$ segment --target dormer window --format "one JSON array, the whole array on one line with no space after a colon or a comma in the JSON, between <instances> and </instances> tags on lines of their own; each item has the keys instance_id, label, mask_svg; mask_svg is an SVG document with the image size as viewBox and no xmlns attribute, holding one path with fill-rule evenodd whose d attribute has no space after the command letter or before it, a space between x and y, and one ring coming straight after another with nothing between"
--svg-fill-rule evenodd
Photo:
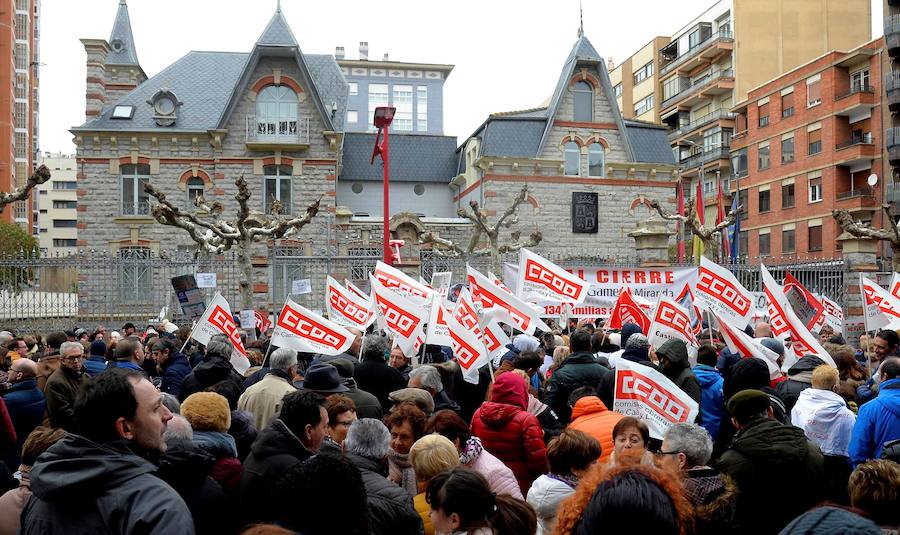
<instances>
[{"instance_id":1,"label":"dormer window","mask_svg":"<svg viewBox=\"0 0 900 535\"><path fill-rule=\"evenodd\" d=\"M575 84L573 91L574 95L574 121L581 122L593 122L593 89L591 85L584 81L580 81Z\"/></svg>"},{"instance_id":2,"label":"dormer window","mask_svg":"<svg viewBox=\"0 0 900 535\"><path fill-rule=\"evenodd\" d=\"M173 126L177 120L177 108L182 105L174 93L166 89L163 89L156 92L152 98L146 102L154 108L154 114L153 118L158 126Z\"/></svg>"},{"instance_id":3,"label":"dormer window","mask_svg":"<svg viewBox=\"0 0 900 535\"><path fill-rule=\"evenodd\" d=\"M286 86L273 86L266 87L259 92L256 103L256 115L257 137L275 140L279 138L292 139L298 139L298 98L296 93L290 88Z\"/></svg>"}]
</instances>

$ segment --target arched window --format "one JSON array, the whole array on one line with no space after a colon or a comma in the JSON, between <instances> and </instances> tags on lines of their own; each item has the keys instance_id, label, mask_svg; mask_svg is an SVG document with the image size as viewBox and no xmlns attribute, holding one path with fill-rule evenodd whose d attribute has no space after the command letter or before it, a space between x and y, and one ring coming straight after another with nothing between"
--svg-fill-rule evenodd
<instances>
[{"instance_id":1,"label":"arched window","mask_svg":"<svg viewBox=\"0 0 900 535\"><path fill-rule=\"evenodd\" d=\"M573 91L574 95L574 120L580 122L593 122L593 89L591 85L584 81L580 81L575 84Z\"/></svg>"},{"instance_id":2,"label":"arched window","mask_svg":"<svg viewBox=\"0 0 900 535\"><path fill-rule=\"evenodd\" d=\"M574 176L579 176L580 160L580 146L574 141L570 141L565 144L564 152L565 164L565 175Z\"/></svg>"},{"instance_id":3,"label":"arched window","mask_svg":"<svg viewBox=\"0 0 900 535\"><path fill-rule=\"evenodd\" d=\"M259 92L256 102L256 112L257 136L275 139L282 137L296 138L298 134L298 99L296 93L287 86L267 86Z\"/></svg>"},{"instance_id":4,"label":"arched window","mask_svg":"<svg viewBox=\"0 0 900 535\"><path fill-rule=\"evenodd\" d=\"M195 199L204 194L205 188L203 180L197 177L192 177L186 182L187 198L187 204L188 208L194 207Z\"/></svg>"},{"instance_id":5,"label":"arched window","mask_svg":"<svg viewBox=\"0 0 900 535\"><path fill-rule=\"evenodd\" d=\"M592 177L601 177L605 175L605 152L604 147L601 143L593 142L588 149L588 174Z\"/></svg>"},{"instance_id":6,"label":"arched window","mask_svg":"<svg viewBox=\"0 0 900 535\"><path fill-rule=\"evenodd\" d=\"M278 201L282 204L281 213L286 214L290 214L292 210L292 169L290 166L278 165L268 165L264 167L265 183L265 193L264 197L265 211L268 214L272 212L272 205L274 201Z\"/></svg>"}]
</instances>

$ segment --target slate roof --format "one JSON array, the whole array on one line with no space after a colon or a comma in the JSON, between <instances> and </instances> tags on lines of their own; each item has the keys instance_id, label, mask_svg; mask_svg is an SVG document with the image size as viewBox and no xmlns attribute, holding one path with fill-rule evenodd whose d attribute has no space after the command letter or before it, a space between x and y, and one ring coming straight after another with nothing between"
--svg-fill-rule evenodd
<instances>
[{"instance_id":1,"label":"slate roof","mask_svg":"<svg viewBox=\"0 0 900 535\"><path fill-rule=\"evenodd\" d=\"M115 46L111 46L105 62L111 65L130 65L139 66L139 62L137 56L127 6L125 0L120 0L116 16L110 36L109 41L111 45L117 40L121 42L122 46L120 50L115 50Z\"/></svg>"},{"instance_id":2,"label":"slate roof","mask_svg":"<svg viewBox=\"0 0 900 535\"><path fill-rule=\"evenodd\" d=\"M410 134L408 135L391 135L389 139L390 147L390 180L401 182L430 182L447 183L457 174L456 137ZM371 157L376 137L374 133L353 133L348 132L344 136L341 178L349 178L362 181L381 181L383 177L383 168L378 157L374 164L370 164Z\"/></svg>"},{"instance_id":3,"label":"slate roof","mask_svg":"<svg viewBox=\"0 0 900 535\"><path fill-rule=\"evenodd\" d=\"M330 115L331 105L335 102L337 111L331 119L335 132L343 130L349 96L349 85L346 81L334 57L329 54L303 54L323 104Z\"/></svg>"},{"instance_id":4,"label":"slate roof","mask_svg":"<svg viewBox=\"0 0 900 535\"><path fill-rule=\"evenodd\" d=\"M481 154L485 156L501 156L527 158L534 157L538 151L541 138L547 119L541 117L532 119L510 118L494 118L488 121L481 136L482 147Z\"/></svg>"},{"instance_id":5,"label":"slate roof","mask_svg":"<svg viewBox=\"0 0 900 535\"><path fill-rule=\"evenodd\" d=\"M279 7L263 32L257 41L258 44L266 45L299 46Z\"/></svg>"},{"instance_id":6,"label":"slate roof","mask_svg":"<svg viewBox=\"0 0 900 535\"><path fill-rule=\"evenodd\" d=\"M635 162L658 163L677 165L667 137L667 127L642 121L625 120L628 136L631 142L634 153Z\"/></svg>"}]
</instances>

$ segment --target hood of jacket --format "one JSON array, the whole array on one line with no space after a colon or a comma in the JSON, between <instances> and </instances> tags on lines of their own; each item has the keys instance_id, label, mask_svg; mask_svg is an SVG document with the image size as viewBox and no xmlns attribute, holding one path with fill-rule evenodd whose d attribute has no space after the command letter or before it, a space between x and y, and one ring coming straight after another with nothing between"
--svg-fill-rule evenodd
<instances>
[{"instance_id":1,"label":"hood of jacket","mask_svg":"<svg viewBox=\"0 0 900 535\"><path fill-rule=\"evenodd\" d=\"M893 414L895 418L900 419L900 378L884 381L880 384L878 398L882 398L884 402L880 404L883 408ZM892 399L889 403L888 398Z\"/></svg>"},{"instance_id":2,"label":"hood of jacket","mask_svg":"<svg viewBox=\"0 0 900 535\"><path fill-rule=\"evenodd\" d=\"M512 405L526 411L528 407L528 394L527 387L523 378L513 373L503 373L496 378L492 390L490 401L495 403Z\"/></svg>"},{"instance_id":3,"label":"hood of jacket","mask_svg":"<svg viewBox=\"0 0 900 535\"><path fill-rule=\"evenodd\" d=\"M787 467L806 462L809 452L808 442L803 430L793 426L784 424L770 419L759 419L751 422L737 434L731 448L743 455L752 462L758 462L762 465Z\"/></svg>"},{"instance_id":4,"label":"hood of jacket","mask_svg":"<svg viewBox=\"0 0 900 535\"><path fill-rule=\"evenodd\" d=\"M572 410L571 420L574 420L582 416L607 411L609 410L603 402L602 400L595 396L586 396L577 400L575 405Z\"/></svg>"},{"instance_id":5,"label":"hood of jacket","mask_svg":"<svg viewBox=\"0 0 900 535\"><path fill-rule=\"evenodd\" d=\"M80 501L93 499L110 490L114 489L127 481L142 475L156 472L156 466L135 454L124 440L102 444L94 442L79 435L69 434L48 449L35 464L31 472L31 491L42 500L47 502Z\"/></svg>"},{"instance_id":6,"label":"hood of jacket","mask_svg":"<svg viewBox=\"0 0 900 535\"><path fill-rule=\"evenodd\" d=\"M535 510L539 518L554 518L562 501L576 491L566 483L558 479L546 475L542 475L535 480L532 485L527 494L527 501Z\"/></svg>"},{"instance_id":7,"label":"hood of jacket","mask_svg":"<svg viewBox=\"0 0 900 535\"><path fill-rule=\"evenodd\" d=\"M629 337L634 334L644 334L639 326L635 323L628 323L622 326L620 338L620 347L625 348Z\"/></svg>"},{"instance_id":8,"label":"hood of jacket","mask_svg":"<svg viewBox=\"0 0 900 535\"><path fill-rule=\"evenodd\" d=\"M483 403L479 410L480 417L485 425L496 428L505 426L519 413L523 411L521 407L505 403L501 403L489 401Z\"/></svg>"},{"instance_id":9,"label":"hood of jacket","mask_svg":"<svg viewBox=\"0 0 900 535\"><path fill-rule=\"evenodd\" d=\"M184 441L174 441L167 444L167 451L158 459L159 469L157 476L164 480L174 487L195 487L201 485L209 475L216 461L215 457L206 453L190 442Z\"/></svg>"},{"instance_id":10,"label":"hood of jacket","mask_svg":"<svg viewBox=\"0 0 900 535\"><path fill-rule=\"evenodd\" d=\"M702 388L709 388L719 381L723 381L722 377L716 369L710 366L699 364L693 368L693 372Z\"/></svg>"},{"instance_id":11,"label":"hood of jacket","mask_svg":"<svg viewBox=\"0 0 900 535\"><path fill-rule=\"evenodd\" d=\"M215 431L202 431L194 430L193 435L193 442L201 449L217 458L222 457L237 457L237 450L236 443L233 437L227 433Z\"/></svg>"},{"instance_id":12,"label":"hood of jacket","mask_svg":"<svg viewBox=\"0 0 900 535\"><path fill-rule=\"evenodd\" d=\"M814 355L806 355L789 368L787 373L790 379L799 380L811 383L811 372L817 367L826 363L823 360ZM808 372L809 380L803 380L807 376L799 377L795 377Z\"/></svg>"},{"instance_id":13,"label":"hood of jacket","mask_svg":"<svg viewBox=\"0 0 900 535\"><path fill-rule=\"evenodd\" d=\"M297 436L292 432L288 428L280 419L274 419L271 424L260 432L251 447L251 452L257 459L261 460L275 455L286 454L302 459L307 458L313 454L302 444Z\"/></svg>"},{"instance_id":14,"label":"hood of jacket","mask_svg":"<svg viewBox=\"0 0 900 535\"><path fill-rule=\"evenodd\" d=\"M666 357L669 361L671 365L668 369L666 375L675 376L690 365L688 358L688 353L686 343L679 339L669 339L660 346L656 351L657 357Z\"/></svg>"},{"instance_id":15,"label":"hood of jacket","mask_svg":"<svg viewBox=\"0 0 900 535\"><path fill-rule=\"evenodd\" d=\"M632 347L624 350L621 356L622 359L637 363L649 362L649 352L647 348L636 348Z\"/></svg>"},{"instance_id":16,"label":"hood of jacket","mask_svg":"<svg viewBox=\"0 0 900 535\"><path fill-rule=\"evenodd\" d=\"M202 362L195 367L193 373L197 380L202 384L209 385L217 383L228 378L233 368L230 362L225 359L214 358L209 360Z\"/></svg>"},{"instance_id":17,"label":"hood of jacket","mask_svg":"<svg viewBox=\"0 0 900 535\"><path fill-rule=\"evenodd\" d=\"M183 353L177 352L171 355L170 355L166 362L161 365L161 368L165 370L175 365L180 365L187 366L190 370L190 364L186 356Z\"/></svg>"}]
</instances>

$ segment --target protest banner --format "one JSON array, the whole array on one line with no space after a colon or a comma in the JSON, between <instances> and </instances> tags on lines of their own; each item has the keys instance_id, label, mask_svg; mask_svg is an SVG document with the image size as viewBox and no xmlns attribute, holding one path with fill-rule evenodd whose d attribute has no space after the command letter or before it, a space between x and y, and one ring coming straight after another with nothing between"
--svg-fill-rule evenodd
<instances>
[{"instance_id":1,"label":"protest banner","mask_svg":"<svg viewBox=\"0 0 900 535\"><path fill-rule=\"evenodd\" d=\"M794 311L800 319L811 331L817 323L823 318L824 310L822 303L798 280L787 272L784 281L783 288L785 295Z\"/></svg>"},{"instance_id":2,"label":"protest banner","mask_svg":"<svg viewBox=\"0 0 900 535\"><path fill-rule=\"evenodd\" d=\"M820 299L823 305L824 312L823 317L824 323L832 327L835 332L841 333L843 329L843 324L844 316L842 308L834 301L823 295Z\"/></svg>"},{"instance_id":3,"label":"protest banner","mask_svg":"<svg viewBox=\"0 0 900 535\"><path fill-rule=\"evenodd\" d=\"M337 355L345 352L354 341L355 335L335 322L330 321L298 304L288 298L276 321L271 340L272 344L279 347L287 347L301 352L316 353L324 355Z\"/></svg>"},{"instance_id":4,"label":"protest banner","mask_svg":"<svg viewBox=\"0 0 900 535\"><path fill-rule=\"evenodd\" d=\"M377 280L381 285L387 289L394 290L422 306L426 307L435 291L427 286L413 279L401 271L378 260L375 270L369 275Z\"/></svg>"},{"instance_id":5,"label":"protest banner","mask_svg":"<svg viewBox=\"0 0 900 535\"><path fill-rule=\"evenodd\" d=\"M671 339L676 339L685 341L687 345L697 347L698 343L694 335L689 314L682 306L669 299L661 299L657 307L653 319L647 332L648 340L652 347L658 348L665 342Z\"/></svg>"},{"instance_id":6,"label":"protest banner","mask_svg":"<svg viewBox=\"0 0 900 535\"><path fill-rule=\"evenodd\" d=\"M877 330L885 328L893 330L900 328L900 299L893 295L873 281L860 274L860 283L864 298L864 311L867 330Z\"/></svg>"},{"instance_id":7,"label":"protest banner","mask_svg":"<svg viewBox=\"0 0 900 535\"><path fill-rule=\"evenodd\" d=\"M443 298L438 294L434 294L432 298L427 325L425 343L446 346L451 346L451 342L446 317L453 314L443 306Z\"/></svg>"},{"instance_id":8,"label":"protest banner","mask_svg":"<svg viewBox=\"0 0 900 535\"><path fill-rule=\"evenodd\" d=\"M538 310L516 296L504 291L479 272L467 264L467 279L474 299L479 299L486 313L490 307L497 307L503 309L506 313L498 313L497 319L515 327L523 332L530 334L536 330L549 332L549 328L540 318Z\"/></svg>"},{"instance_id":9,"label":"protest banner","mask_svg":"<svg viewBox=\"0 0 900 535\"><path fill-rule=\"evenodd\" d=\"M482 335L481 337L485 345L489 360L493 362L498 361L508 350L507 345L512 342L495 318L497 309L492 309L485 314L481 325Z\"/></svg>"},{"instance_id":10,"label":"protest banner","mask_svg":"<svg viewBox=\"0 0 900 535\"><path fill-rule=\"evenodd\" d=\"M702 331L702 319L700 310L694 303L694 299L693 292L690 285L686 283L678 295L675 300L681 307L688 311L692 331L696 336Z\"/></svg>"},{"instance_id":11,"label":"protest banner","mask_svg":"<svg viewBox=\"0 0 900 535\"><path fill-rule=\"evenodd\" d=\"M246 351L243 345L238 327L231 312L229 304L221 294L217 292L204 313L198 321L191 333L191 338L204 345L208 344L211 337L217 334L225 334L236 350L242 355L246 356Z\"/></svg>"},{"instance_id":12,"label":"protest banner","mask_svg":"<svg viewBox=\"0 0 900 535\"><path fill-rule=\"evenodd\" d=\"M453 316L448 314L444 317L447 323L449 337L456 361L461 368L464 380L471 384L479 384L479 368L489 363L483 340L471 330L460 324Z\"/></svg>"},{"instance_id":13,"label":"protest banner","mask_svg":"<svg viewBox=\"0 0 900 535\"><path fill-rule=\"evenodd\" d=\"M639 305L634 300L628 287L623 287L620 292L619 296L611 314L610 319L606 326L609 329L621 329L626 323L634 323L641 327L642 332L646 333L649 332L651 322L650 319Z\"/></svg>"},{"instance_id":14,"label":"protest banner","mask_svg":"<svg viewBox=\"0 0 900 535\"><path fill-rule=\"evenodd\" d=\"M370 300L371 298L369 294L363 291L355 285L348 279L344 278L344 285L346 288L357 296L365 300Z\"/></svg>"},{"instance_id":15,"label":"protest banner","mask_svg":"<svg viewBox=\"0 0 900 535\"><path fill-rule=\"evenodd\" d=\"M374 306L371 299L359 297L353 292L345 288L332 277L326 276L325 309L330 320L345 327L352 327L362 330L367 329L375 320Z\"/></svg>"},{"instance_id":16,"label":"protest banner","mask_svg":"<svg viewBox=\"0 0 900 535\"><path fill-rule=\"evenodd\" d=\"M706 309L731 320L736 324L745 324L749 323L753 310L753 301L751 293L741 285L731 272L703 256L698 272L694 291L695 303L702 309Z\"/></svg>"},{"instance_id":17,"label":"protest banner","mask_svg":"<svg viewBox=\"0 0 900 535\"><path fill-rule=\"evenodd\" d=\"M740 355L745 358L757 358L763 361L766 365L769 372L770 381L782 376L777 362L779 355L765 347L757 340L751 337L738 327L731 324L720 316L713 314L718 323L720 333L729 349L733 352Z\"/></svg>"},{"instance_id":18,"label":"protest banner","mask_svg":"<svg viewBox=\"0 0 900 535\"><path fill-rule=\"evenodd\" d=\"M261 333L265 333L272 326L272 322L269 316L265 311L255 310L254 313L256 317L256 324L259 329Z\"/></svg>"},{"instance_id":19,"label":"protest banner","mask_svg":"<svg viewBox=\"0 0 900 535\"><path fill-rule=\"evenodd\" d=\"M648 425L651 437L662 439L667 429L675 423L694 422L699 412L699 405L663 374L647 366L620 359L617 363L616 370L613 410L621 414L642 419Z\"/></svg>"},{"instance_id":20,"label":"protest banner","mask_svg":"<svg viewBox=\"0 0 900 535\"><path fill-rule=\"evenodd\" d=\"M383 326L394 336L394 345L400 347L401 351L408 357L414 356L425 339L424 325L428 317L427 310L398 292L384 287L373 274L369 277L378 316Z\"/></svg>"},{"instance_id":21,"label":"protest banner","mask_svg":"<svg viewBox=\"0 0 900 535\"><path fill-rule=\"evenodd\" d=\"M516 287L518 296L525 301L535 303L567 303L578 304L584 301L587 293L588 283L545 258L522 247L519 252L519 269Z\"/></svg>"},{"instance_id":22,"label":"protest banner","mask_svg":"<svg viewBox=\"0 0 900 535\"><path fill-rule=\"evenodd\" d=\"M444 299L447 299L452 280L452 272L433 272L430 287Z\"/></svg>"},{"instance_id":23,"label":"protest banner","mask_svg":"<svg viewBox=\"0 0 900 535\"><path fill-rule=\"evenodd\" d=\"M900 299L900 273L893 272L889 286L889 293L894 296Z\"/></svg>"}]
</instances>

